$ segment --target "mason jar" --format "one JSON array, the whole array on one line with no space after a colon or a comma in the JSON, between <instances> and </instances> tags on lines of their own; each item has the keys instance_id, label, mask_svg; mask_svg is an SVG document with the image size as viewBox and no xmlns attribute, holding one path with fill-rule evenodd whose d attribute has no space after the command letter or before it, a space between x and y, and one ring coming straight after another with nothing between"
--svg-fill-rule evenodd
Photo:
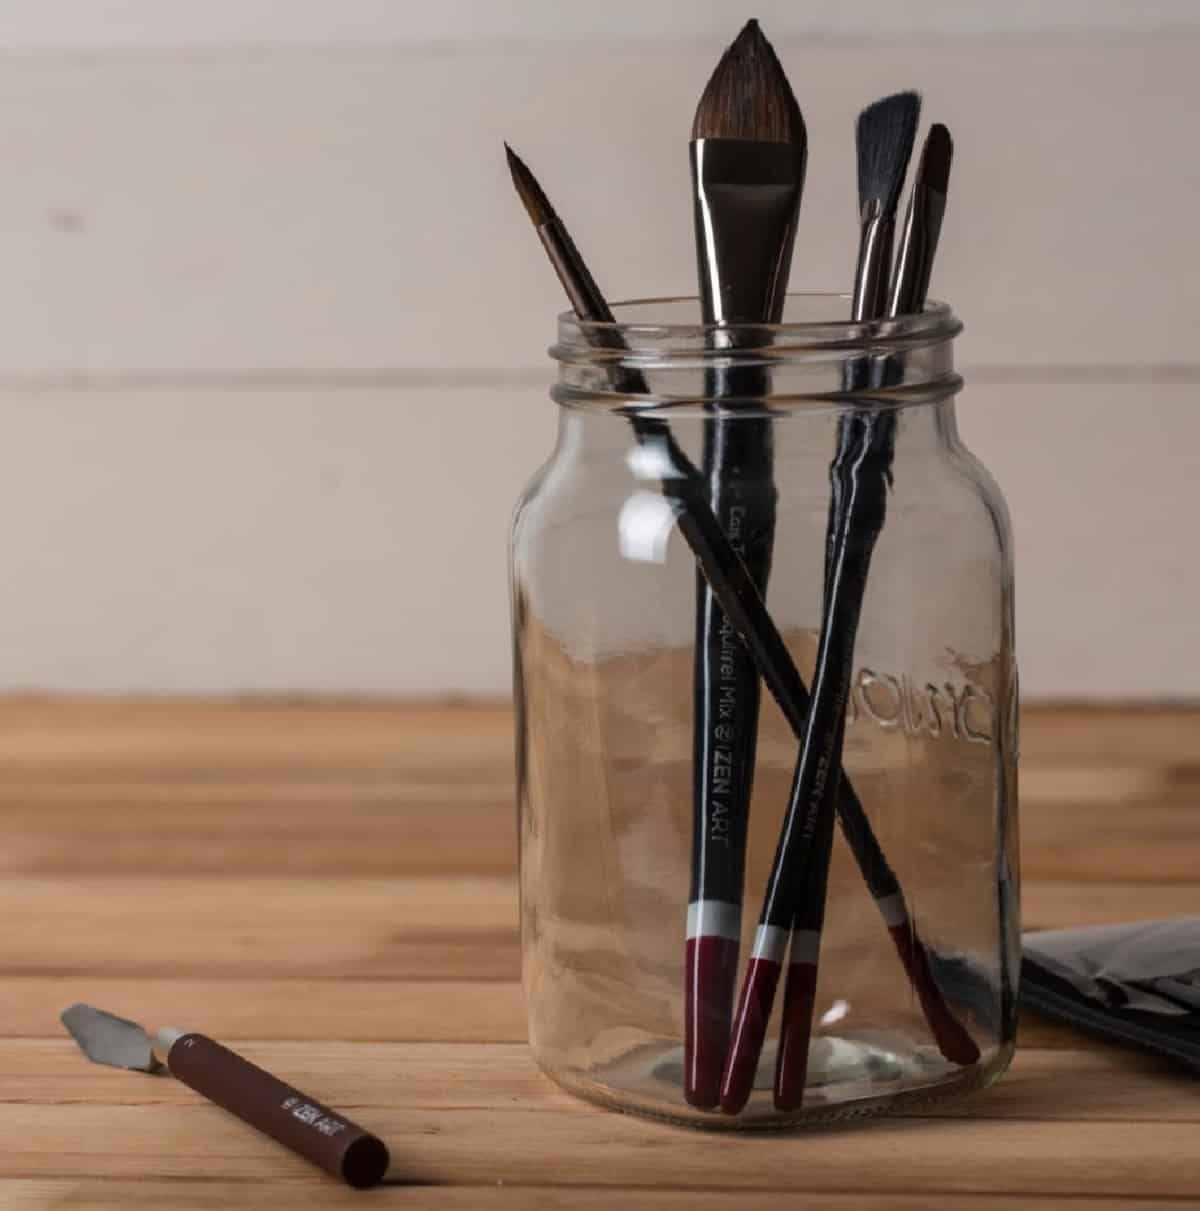
<instances>
[{"instance_id":1,"label":"mason jar","mask_svg":"<svg viewBox=\"0 0 1200 1211\"><path fill-rule=\"evenodd\" d=\"M1006 507L994 480L958 438L953 343L961 327L950 307L932 303L919 315L852 324L845 296L790 296L782 324L719 329L702 326L695 299L656 300L617 306L611 326L560 317L556 345L558 442L516 507L511 552L523 976L531 1051L544 1072L568 1090L615 1108L710 1127L774 1127L835 1120L966 1093L995 1081L1014 1051L1019 948L1016 804L1017 708L1011 539ZM748 1101L726 1108L695 1076L697 1049L718 1069L727 1046L730 1004L761 931L755 929L787 807L821 628L834 453L848 425L867 417L889 427L886 512L870 558L849 673L839 806L819 931L792 931L792 954L820 942L802 1097L782 1105L774 1092L781 993L769 1022ZM724 742L710 716L712 676L749 660L739 718L751 730L728 808L720 885L710 894L719 831L701 804ZM697 1007L696 951L707 928L727 965L716 1000ZM700 628L707 593L729 607L717 636ZM757 583L747 613L734 600L738 569ZM763 656L762 632L773 630L780 646Z\"/></svg>"}]
</instances>

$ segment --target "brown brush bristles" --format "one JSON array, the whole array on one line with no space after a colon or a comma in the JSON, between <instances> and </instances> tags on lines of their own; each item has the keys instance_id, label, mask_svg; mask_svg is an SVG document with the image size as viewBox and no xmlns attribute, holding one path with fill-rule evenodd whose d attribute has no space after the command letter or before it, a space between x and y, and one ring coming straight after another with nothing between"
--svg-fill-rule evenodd
<instances>
[{"instance_id":1,"label":"brown brush bristles","mask_svg":"<svg viewBox=\"0 0 1200 1211\"><path fill-rule=\"evenodd\" d=\"M555 212L544 192L530 170L506 142L504 143L508 164L516 190L534 225L539 226L549 222L555 217Z\"/></svg>"},{"instance_id":2,"label":"brown brush bristles","mask_svg":"<svg viewBox=\"0 0 1200 1211\"><path fill-rule=\"evenodd\" d=\"M693 139L721 138L787 143L806 142L806 131L801 111L777 56L755 20L750 20L723 56L708 82L697 107L692 130Z\"/></svg>"}]
</instances>

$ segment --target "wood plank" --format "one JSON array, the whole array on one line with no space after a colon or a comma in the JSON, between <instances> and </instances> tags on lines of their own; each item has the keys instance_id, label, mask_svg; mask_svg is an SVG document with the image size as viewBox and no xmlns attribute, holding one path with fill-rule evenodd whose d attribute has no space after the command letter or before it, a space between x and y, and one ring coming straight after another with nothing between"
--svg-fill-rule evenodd
<instances>
[{"instance_id":1,"label":"wood plank","mask_svg":"<svg viewBox=\"0 0 1200 1211\"><path fill-rule=\"evenodd\" d=\"M491 877L439 877L388 880L338 877L165 879L149 876L129 880L100 878L61 880L32 877L0 884L0 973L61 976L103 969L107 975L278 977L460 979L516 979L519 969L515 890L511 880ZM1028 928L1064 927L1187 914L1200 902L1200 888L1193 884L1119 884L1034 882L1024 889L1024 916ZM137 924L136 942L129 936L132 922Z\"/></svg>"},{"instance_id":2,"label":"wood plank","mask_svg":"<svg viewBox=\"0 0 1200 1211\"><path fill-rule=\"evenodd\" d=\"M369 787L382 771L449 788L511 775L512 717L508 703L417 704L265 699L261 701L54 699L0 697L0 790L8 779L42 779L53 786L170 779L192 794L225 779L248 779L253 783L274 775L287 779L329 776L354 779Z\"/></svg>"},{"instance_id":3,"label":"wood plank","mask_svg":"<svg viewBox=\"0 0 1200 1211\"><path fill-rule=\"evenodd\" d=\"M1200 741L1200 707L1184 702L1167 705L1070 705L1026 704L1022 709L1022 764L1036 767L1121 763L1154 771L1188 764Z\"/></svg>"},{"instance_id":4,"label":"wood plank","mask_svg":"<svg viewBox=\"0 0 1200 1211\"><path fill-rule=\"evenodd\" d=\"M942 1194L1073 1194L1085 1189L1112 1195L1193 1196L1200 1176L1193 1123L1092 1121L1048 1130L1044 1120L885 1120L852 1132L827 1132L792 1138L740 1135L723 1138L599 1110L566 1114L556 1108L501 1115L495 1109L438 1110L380 1108L371 1112L371 1124L392 1148L394 1177L411 1182L448 1184L541 1183L715 1189L734 1185L737 1189ZM0 1127L9 1143L0 1158L0 1177L136 1177L150 1170L160 1177L274 1178L307 1174L307 1164L212 1106L2 1105Z\"/></svg>"},{"instance_id":5,"label":"wood plank","mask_svg":"<svg viewBox=\"0 0 1200 1211\"><path fill-rule=\"evenodd\" d=\"M508 1114L554 1109L561 1113L591 1113L591 1109L540 1074L525 1044L356 1043L315 1041L305 1043L250 1040L237 1045L246 1057L329 1103L347 1109L388 1109L401 1101L406 1109L455 1110L490 1109ZM1025 1047L999 1084L958 1104L917 1111L905 1117L1065 1121L1200 1122L1200 1105L1195 1078L1176 1072L1165 1061L1118 1049L1047 1052ZM167 1078L121 1071L87 1062L70 1039L0 1041L0 1104L193 1105L197 1097L189 1088Z\"/></svg>"},{"instance_id":6,"label":"wood plank","mask_svg":"<svg viewBox=\"0 0 1200 1211\"><path fill-rule=\"evenodd\" d=\"M442 787L495 778L511 758L512 714L507 702L458 701L451 703L265 698L236 701L78 698L72 699L0 696L0 790L13 778L44 781L48 786L170 779L184 792L195 793L225 777L351 776L369 786L379 770L421 776ZM1072 767L1083 776L1097 772L1098 793L1104 795L1108 769L1141 769L1152 778L1164 769L1195 770L1190 755L1200 742L1200 707L1049 706L1030 702L1022 708L1022 770L1035 773ZM472 737L469 746L459 743L460 729Z\"/></svg>"},{"instance_id":7,"label":"wood plank","mask_svg":"<svg viewBox=\"0 0 1200 1211\"><path fill-rule=\"evenodd\" d=\"M361 1207L363 1195L328 1180L299 1177L267 1181L116 1179L0 1179L0 1205L19 1211L56 1211L67 1206L74 1211L123 1211L143 1207L181 1211L226 1211L231 1206L248 1205L259 1211L290 1211L294 1208ZM432 1211L530 1211L609 1211L614 1207L636 1207L640 1211L728 1211L730 1190L669 1190L625 1186L558 1188L542 1185L493 1184L462 1187L390 1183L370 1194L371 1206L428 1208ZM924 1195L823 1192L815 1195L788 1191L786 1206L795 1211L926 1211L932 1206L952 1205L956 1211L1062 1211L1061 1199L1021 1195L955 1194L951 1205ZM1148 1198L1111 1198L1083 1196L1070 1198L1071 1211L1157 1211L1181 1205L1176 1200ZM737 1191L736 1203L743 1211L778 1211L780 1192Z\"/></svg>"},{"instance_id":8,"label":"wood plank","mask_svg":"<svg viewBox=\"0 0 1200 1211\"><path fill-rule=\"evenodd\" d=\"M150 1024L185 1018L202 1005L204 1031L224 1040L244 1039L445 1042L524 1042L527 1034L523 996L519 984L501 981L313 980L112 977L98 972L84 976L6 978L5 1014L0 1018L0 1037L61 1038L60 1011L82 996L99 1005ZM1047 1050L1107 1050L1110 1044L1025 1010L1020 1018L1020 1047Z\"/></svg>"},{"instance_id":9,"label":"wood plank","mask_svg":"<svg viewBox=\"0 0 1200 1211\"><path fill-rule=\"evenodd\" d=\"M503 980L438 981L428 980L352 979L177 978L160 975L117 978L97 965L97 969L61 977L6 977L4 1011L0 1018L0 1036L61 1038L60 1010L80 999L149 1024L188 1019L213 1036L227 1041L244 1039L457 1042L524 1042L527 1033L521 985Z\"/></svg>"},{"instance_id":10,"label":"wood plank","mask_svg":"<svg viewBox=\"0 0 1200 1211\"><path fill-rule=\"evenodd\" d=\"M1070 803L1046 804L1032 796L1022 798L1022 870L1027 879L1075 880L1110 885L1119 883L1170 882L1195 885L1197 870L1192 851L1197 833L1197 805L1200 799L1191 792L1173 802L1171 793L1135 798L1112 804L1095 803L1084 797Z\"/></svg>"},{"instance_id":11,"label":"wood plank","mask_svg":"<svg viewBox=\"0 0 1200 1211\"><path fill-rule=\"evenodd\" d=\"M1156 884L1081 882L1053 882L1039 879L1030 881L1022 888L1022 914L1024 929L1063 928L1195 914L1200 901L1200 887L1195 884L1171 883Z\"/></svg>"},{"instance_id":12,"label":"wood plank","mask_svg":"<svg viewBox=\"0 0 1200 1211\"><path fill-rule=\"evenodd\" d=\"M0 971L59 975L103 969L108 975L290 975L330 979L357 976L512 980L519 972L515 890L511 879L480 877L371 880L348 878L183 879L148 876L139 879L99 878L68 880L29 878L0 884Z\"/></svg>"},{"instance_id":13,"label":"wood plank","mask_svg":"<svg viewBox=\"0 0 1200 1211\"><path fill-rule=\"evenodd\" d=\"M182 704L33 703L0 701L0 815L9 841L0 857L0 869L59 874L159 871L395 874L447 872L508 873L515 868L511 711L505 705L428 708L390 705ZM457 743L459 733L472 737L469 746Z\"/></svg>"},{"instance_id":14,"label":"wood plank","mask_svg":"<svg viewBox=\"0 0 1200 1211\"><path fill-rule=\"evenodd\" d=\"M180 705L28 704L0 702L0 815L8 837L0 868L44 874L139 872L150 868L195 873L257 872L395 874L511 871L515 862L511 801L511 716L506 708L320 707ZM1194 835L1194 807L1200 800L1200 767L1154 755L1154 737L1165 728L1172 753L1186 753L1200 740L1200 712L1097 712L1094 730L1076 713L1049 714L1027 711L1022 775L1023 857L1026 874L1060 879L1192 882L1188 843ZM458 761L445 729L463 727L475 737L468 758ZM404 813L404 844L395 844L398 813Z\"/></svg>"},{"instance_id":15,"label":"wood plank","mask_svg":"<svg viewBox=\"0 0 1200 1211\"><path fill-rule=\"evenodd\" d=\"M152 782L47 789L12 786L0 790L0 816L9 837L0 858L0 870L45 875L139 874L166 869L191 874L243 874L348 875L511 874L515 869L515 814L510 780L496 786L448 788L397 777L366 786L313 778L300 781L247 779L215 789L183 788Z\"/></svg>"},{"instance_id":16,"label":"wood plank","mask_svg":"<svg viewBox=\"0 0 1200 1211\"><path fill-rule=\"evenodd\" d=\"M493 783L449 788L398 776L366 785L322 779L234 780L211 789L146 782L49 787L24 782L0 787L0 813L8 838L0 859L0 870L49 875L139 873L167 868L187 874L261 873L394 875L511 873L515 868L515 829L511 782L498 769ZM1071 766L1068 779L1025 772L1021 791L1023 866L1026 876L1116 882L1193 882L1197 875L1190 854L1200 790L1191 780L1159 778L1143 790L1122 790L1121 775L1105 769L1083 777ZM1046 793L1045 782L1055 781L1060 789ZM1141 784L1149 777L1133 770ZM1070 799L1059 793L1069 785Z\"/></svg>"}]
</instances>

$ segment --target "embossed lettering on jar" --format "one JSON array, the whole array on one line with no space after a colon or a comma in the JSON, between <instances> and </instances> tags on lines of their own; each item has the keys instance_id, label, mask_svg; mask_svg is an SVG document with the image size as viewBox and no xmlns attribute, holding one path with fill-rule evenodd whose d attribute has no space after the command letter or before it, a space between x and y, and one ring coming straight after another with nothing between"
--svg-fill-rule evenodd
<instances>
[{"instance_id":1,"label":"embossed lettering on jar","mask_svg":"<svg viewBox=\"0 0 1200 1211\"><path fill-rule=\"evenodd\" d=\"M654 301L617 307L618 326L598 339L595 327L563 316L553 354L558 362L558 444L523 494L513 523L512 558L523 969L531 1046L541 1068L569 1090L616 1107L713 1127L780 1126L840 1118L977 1089L1001 1075L1012 1054L1019 955L1016 809L1017 703L1013 637L1011 540L1006 508L995 482L957 436L956 407L970 397L953 368L952 345L960 326L948 307L933 304L920 316L853 325L841 296L793 296L781 325L742 330L718 350L691 300ZM663 432L699 467L714 368L752 364L763 393L722 414L729 424L768 423L778 499L767 607L806 683L812 671L822 603L830 464L839 419L851 408L888 409L896 422L887 516L872 559L855 650L843 765L900 885L943 995L978 1047L979 1059L965 1066L943 1057L844 836L835 836L806 1091L800 1110L777 1112L771 1095L777 1022L772 1023L751 1103L735 1118L690 1107L683 1094L684 948L692 860L693 662L697 566L662 480L676 473ZM788 798L798 745L792 727L764 689L748 828L740 954L745 961ZM842 390L851 361L890 359L892 386L849 397ZM633 414L662 424L634 430Z\"/></svg>"}]
</instances>

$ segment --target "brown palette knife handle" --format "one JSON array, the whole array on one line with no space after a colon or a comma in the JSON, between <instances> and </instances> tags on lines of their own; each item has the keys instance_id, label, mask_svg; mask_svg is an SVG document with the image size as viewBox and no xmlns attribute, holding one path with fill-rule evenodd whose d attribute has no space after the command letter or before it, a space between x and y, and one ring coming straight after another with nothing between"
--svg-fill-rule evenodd
<instances>
[{"instance_id":1,"label":"brown palette knife handle","mask_svg":"<svg viewBox=\"0 0 1200 1211\"><path fill-rule=\"evenodd\" d=\"M167 1028L157 1035L171 1073L198 1093L356 1189L378 1184L388 1168L389 1156L384 1143L358 1125L204 1035Z\"/></svg>"}]
</instances>

